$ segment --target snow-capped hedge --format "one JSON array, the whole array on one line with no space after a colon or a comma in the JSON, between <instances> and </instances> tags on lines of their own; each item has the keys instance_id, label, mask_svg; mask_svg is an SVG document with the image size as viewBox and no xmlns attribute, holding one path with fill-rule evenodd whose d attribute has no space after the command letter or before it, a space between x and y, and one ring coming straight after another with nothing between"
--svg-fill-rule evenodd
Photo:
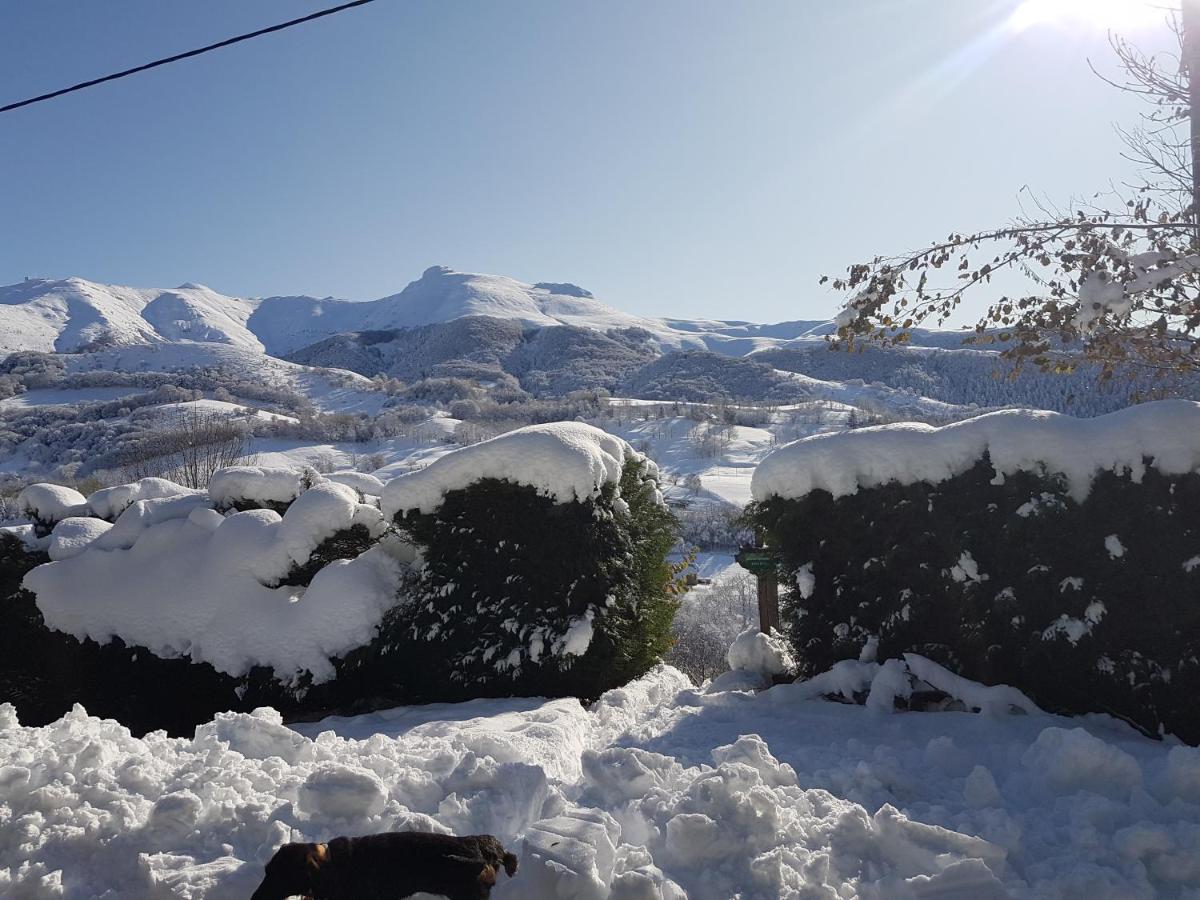
<instances>
[{"instance_id":1,"label":"snow-capped hedge","mask_svg":"<svg viewBox=\"0 0 1200 900\"><path fill-rule=\"evenodd\" d=\"M56 523L65 518L87 514L89 510L86 498L75 489L55 484L34 484L23 489L17 497L17 508L24 516L28 517L40 534L48 533Z\"/></svg>"},{"instance_id":2,"label":"snow-capped hedge","mask_svg":"<svg viewBox=\"0 0 1200 900\"><path fill-rule=\"evenodd\" d=\"M394 604L399 567L381 548L321 569L303 592L280 584L294 567L306 565L322 542L357 524L379 531L379 511L358 503L354 489L326 482L302 493L282 516L271 510L252 510L223 517L194 496L135 502L111 525L99 519L66 518L51 535L51 561L27 574L24 584L36 597L48 627L104 644L116 635L166 658L184 655L236 677L258 665L271 667L283 679L308 670L318 682L334 676L330 659L369 642L385 611ZM131 540L113 539L129 530L127 520L137 524ZM153 509L165 513L145 525L145 511ZM93 545L81 545L82 536L95 533Z\"/></svg>"},{"instance_id":3,"label":"snow-capped hedge","mask_svg":"<svg viewBox=\"0 0 1200 900\"><path fill-rule=\"evenodd\" d=\"M627 462L643 459L626 441L585 423L557 422L518 429L442 457L426 468L391 480L386 484L382 498L384 515L390 518L412 510L428 515L440 506L447 494L485 479L499 480L530 487L538 494L558 503L596 499L604 486L617 483ZM649 478L657 478L657 469L651 461L643 461Z\"/></svg>"},{"instance_id":4,"label":"snow-capped hedge","mask_svg":"<svg viewBox=\"0 0 1200 900\"><path fill-rule=\"evenodd\" d=\"M271 508L280 511L319 479L313 470L279 466L274 467L237 465L223 468L214 473L208 485L208 495L216 509L230 509Z\"/></svg>"},{"instance_id":5,"label":"snow-capped hedge","mask_svg":"<svg viewBox=\"0 0 1200 900\"><path fill-rule=\"evenodd\" d=\"M444 457L423 471L388 482L383 499L384 509L422 553L423 565L408 588L411 595L391 631L405 655L416 641L428 657L427 675L478 691L593 697L646 671L669 645L669 627L676 606L670 594L672 574L665 558L674 541L674 521L658 492L656 468L619 439L583 423L559 423L520 429Z\"/></svg>"},{"instance_id":6,"label":"snow-capped hedge","mask_svg":"<svg viewBox=\"0 0 1200 900\"><path fill-rule=\"evenodd\" d=\"M800 499L815 491L824 491L836 498L867 488L888 484L941 483L969 470L986 455L998 480L1017 472L1044 471L1064 477L1070 497L1082 502L1099 472L1126 472L1136 482L1150 464L1162 475L1179 475L1200 469L1200 403L1180 399L1142 404L1093 419L1081 419L1039 410L1003 410L941 427L915 423L903 423L814 436L791 443L770 454L755 471L751 484L754 500Z\"/></svg>"},{"instance_id":7,"label":"snow-capped hedge","mask_svg":"<svg viewBox=\"0 0 1200 900\"><path fill-rule=\"evenodd\" d=\"M190 491L157 478L96 493L91 504L55 488L25 494L40 523L9 530L0 559L0 583L7 582L9 681L27 683L36 702L17 702L22 714L78 699L137 728L186 729L217 711L269 703L290 713L470 696L481 690L593 696L646 670L666 648L673 607L666 554L673 540L673 520L662 504L652 467L622 442L588 426L572 424L521 431L468 451L469 467L450 456L408 488L383 488L392 497L440 497L433 511L398 516L413 544L403 543L361 487L325 480L314 472L240 467L218 471L207 492ZM38 678L53 670L53 685Z\"/></svg>"},{"instance_id":8,"label":"snow-capped hedge","mask_svg":"<svg viewBox=\"0 0 1200 900\"><path fill-rule=\"evenodd\" d=\"M979 682L1014 684L1047 710L1115 712L1154 732L1164 730L1200 743L1200 712L1193 700L1200 688L1200 607L1185 600L1200 593L1200 428L1200 404L1163 401L1088 421L1026 412L994 414L940 429L889 426L788 445L766 460L755 478L755 520L781 554L783 616L802 676L823 672L877 640L879 659L917 652Z\"/></svg>"}]
</instances>

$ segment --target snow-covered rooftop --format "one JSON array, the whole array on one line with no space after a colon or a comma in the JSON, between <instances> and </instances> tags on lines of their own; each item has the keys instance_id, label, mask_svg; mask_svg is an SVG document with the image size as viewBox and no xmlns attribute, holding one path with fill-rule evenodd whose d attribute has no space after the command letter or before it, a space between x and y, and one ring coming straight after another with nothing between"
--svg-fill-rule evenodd
<instances>
[{"instance_id":1,"label":"snow-covered rooftop","mask_svg":"<svg viewBox=\"0 0 1200 900\"><path fill-rule=\"evenodd\" d=\"M1200 468L1200 403L1181 400L1164 400L1136 406L1093 419L1079 419L1047 411L1003 410L938 428L918 423L902 423L809 437L781 447L763 460L752 478L752 492L755 500L800 498L815 490L827 490L836 497L886 483L941 482L969 470L987 453L996 472L1002 475L1024 470L1040 470L1065 475L1073 498L1085 498L1096 475L1102 471L1128 472L1139 480L1147 461L1163 474L1180 474Z\"/></svg>"}]
</instances>

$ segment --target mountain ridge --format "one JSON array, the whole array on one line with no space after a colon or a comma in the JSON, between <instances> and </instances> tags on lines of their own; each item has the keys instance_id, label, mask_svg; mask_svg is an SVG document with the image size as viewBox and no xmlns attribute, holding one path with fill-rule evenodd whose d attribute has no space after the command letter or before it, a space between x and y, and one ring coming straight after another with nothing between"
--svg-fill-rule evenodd
<instances>
[{"instance_id":1,"label":"mountain ridge","mask_svg":"<svg viewBox=\"0 0 1200 900\"><path fill-rule=\"evenodd\" d=\"M442 266L432 266L398 293L363 302L301 295L254 298L225 295L192 281L169 289L102 284L75 276L62 279L31 279L0 288L0 353L27 350L69 352L114 346L182 341L224 343L282 358L340 334L400 330L479 316L515 321L528 328L575 326L603 333L636 329L659 351L705 349L736 357L793 341L819 339L833 330L829 321L809 320L763 324L737 320L662 318L628 313L605 303L580 286L563 282L525 283L509 277L461 272Z\"/></svg>"}]
</instances>

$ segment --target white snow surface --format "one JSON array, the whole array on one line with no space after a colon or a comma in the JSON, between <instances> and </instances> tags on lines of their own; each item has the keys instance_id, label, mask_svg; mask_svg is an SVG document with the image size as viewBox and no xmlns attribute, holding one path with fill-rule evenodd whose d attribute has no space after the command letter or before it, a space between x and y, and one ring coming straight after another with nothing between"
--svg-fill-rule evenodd
<instances>
[{"instance_id":1,"label":"white snow surface","mask_svg":"<svg viewBox=\"0 0 1200 900\"><path fill-rule=\"evenodd\" d=\"M759 502L769 497L800 498L815 490L827 490L836 498L883 483L941 482L969 470L988 452L993 469L1001 476L1024 470L1041 470L1066 476L1071 495L1079 501L1086 497L1096 475L1102 471L1127 472L1138 481L1146 469L1145 459L1163 474L1182 474L1200 468L1200 403L1181 400L1164 400L1137 405L1097 418L1079 419L1047 411L1003 410L937 428L919 423L903 423L807 437L780 448L762 460L752 479L752 496Z\"/></svg>"},{"instance_id":2,"label":"white snow surface","mask_svg":"<svg viewBox=\"0 0 1200 900\"><path fill-rule=\"evenodd\" d=\"M363 495L378 497L382 495L384 482L374 475L352 470L334 472L324 476L327 480L352 487Z\"/></svg>"},{"instance_id":3,"label":"white snow surface","mask_svg":"<svg viewBox=\"0 0 1200 900\"><path fill-rule=\"evenodd\" d=\"M623 465L630 460L643 458L624 440L593 426L579 422L556 422L521 428L444 455L422 470L394 477L384 485L381 508L389 521L398 512L413 510L428 514L440 506L447 492L464 488L484 478L506 480L535 488L539 493L561 503L594 498L605 484L619 481ZM653 476L658 471L652 462L647 461Z\"/></svg>"},{"instance_id":4,"label":"white snow surface","mask_svg":"<svg viewBox=\"0 0 1200 900\"><path fill-rule=\"evenodd\" d=\"M1200 750L1152 741L1103 716L1074 720L1038 715L988 717L954 712L884 715L860 706L808 700L803 684L702 694L675 670L662 666L584 710L575 700L502 699L406 708L288 728L273 710L219 715L190 738L134 737L117 723L90 718L82 708L43 728L22 727L9 705L0 705L0 895L7 897L244 900L262 878L262 865L282 842L400 829L495 834L522 859L515 879L500 878L494 900L808 900L814 898L994 900L1005 897L1141 900L1194 897L1200 885Z\"/></svg>"},{"instance_id":5,"label":"white snow surface","mask_svg":"<svg viewBox=\"0 0 1200 900\"><path fill-rule=\"evenodd\" d=\"M17 496L17 508L30 518L45 523L54 523L71 516L86 514L88 509L87 499L75 489L56 484L39 483L25 487Z\"/></svg>"},{"instance_id":6,"label":"white snow surface","mask_svg":"<svg viewBox=\"0 0 1200 900\"><path fill-rule=\"evenodd\" d=\"M303 489L304 470L298 467L286 466L264 466L238 465L218 469L209 480L208 493L214 505L218 507L228 507L241 500L259 503L267 502L288 503L298 497Z\"/></svg>"},{"instance_id":7,"label":"white snow surface","mask_svg":"<svg viewBox=\"0 0 1200 900\"><path fill-rule=\"evenodd\" d=\"M113 486L95 491L88 499L88 505L93 515L103 519L114 520L127 508L137 501L189 495L198 495L200 491L185 487L167 479L155 477L147 477L131 483Z\"/></svg>"},{"instance_id":8,"label":"white snow surface","mask_svg":"<svg viewBox=\"0 0 1200 900\"><path fill-rule=\"evenodd\" d=\"M111 529L112 525L106 520L90 517L67 517L58 522L52 531L47 549L51 561L58 561L79 555L96 539Z\"/></svg>"},{"instance_id":9,"label":"white snow surface","mask_svg":"<svg viewBox=\"0 0 1200 900\"><path fill-rule=\"evenodd\" d=\"M352 560L335 560L317 573L308 587L274 586L297 564L306 563L315 547L337 531L361 522L379 534L382 518L374 507L359 503L357 491L345 485L324 482L302 493L283 515L261 508L222 517L202 494L134 501L111 526L101 519L68 518L55 529L50 546L52 561L33 569L24 578L50 628L103 643L117 636L166 658L186 656L238 677L257 665L269 666L285 681L309 670L317 683L334 676L330 659L369 642L385 611L395 603L401 570L394 542L384 541Z\"/></svg>"}]
</instances>

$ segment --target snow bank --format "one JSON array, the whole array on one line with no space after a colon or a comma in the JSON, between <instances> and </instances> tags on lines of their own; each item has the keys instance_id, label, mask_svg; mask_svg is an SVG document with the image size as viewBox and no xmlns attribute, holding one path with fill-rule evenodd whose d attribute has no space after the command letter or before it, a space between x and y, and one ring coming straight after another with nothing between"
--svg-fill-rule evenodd
<instances>
[{"instance_id":1,"label":"snow bank","mask_svg":"<svg viewBox=\"0 0 1200 900\"><path fill-rule=\"evenodd\" d=\"M836 497L886 483L940 482L967 471L988 453L993 467L1000 476L1023 470L1039 470L1066 475L1071 496L1080 501L1088 494L1094 477L1101 471L1127 472L1140 481L1147 457L1162 474L1175 475L1200 469L1200 403L1181 400L1164 400L1139 405L1093 419L1077 419L1048 411L1004 410L938 428L918 423L904 423L808 437L784 446L765 458L752 476L752 494L759 502L771 497L798 499L815 490L826 490Z\"/></svg>"},{"instance_id":2,"label":"snow bank","mask_svg":"<svg viewBox=\"0 0 1200 900\"><path fill-rule=\"evenodd\" d=\"M182 486L165 478L149 477L134 482L102 489L93 493L87 501L93 516L112 521L136 501L200 494L200 491Z\"/></svg>"},{"instance_id":3,"label":"snow bank","mask_svg":"<svg viewBox=\"0 0 1200 900\"><path fill-rule=\"evenodd\" d=\"M17 507L24 515L37 522L49 525L71 516L86 515L89 510L86 498L74 489L56 484L38 483L24 488L17 496Z\"/></svg>"},{"instance_id":4,"label":"snow bank","mask_svg":"<svg viewBox=\"0 0 1200 900\"><path fill-rule=\"evenodd\" d=\"M414 509L429 514L440 505L445 494L486 478L500 479L534 487L539 493L561 503L594 498L606 483L617 482L626 461L642 458L628 443L593 426L578 422L558 422L522 428L445 455L424 469L394 478L385 484L382 499L384 515L391 520L397 513Z\"/></svg>"},{"instance_id":5,"label":"snow bank","mask_svg":"<svg viewBox=\"0 0 1200 900\"><path fill-rule=\"evenodd\" d=\"M499 880L494 900L757 900L1063 897L1132 900L1194 896L1200 888L1200 777L1196 751L1148 740L1111 720L921 713L885 718L859 706L799 701L790 684L759 693L700 694L673 669L662 667L584 709L575 701L511 699L405 708L287 728L274 710L222 714L185 740L154 733L137 740L118 724L90 718L79 708L47 728L22 728L10 706L0 704L0 894L7 897L242 900L258 885L265 860L284 842L397 829L497 834L522 860L516 878Z\"/></svg>"},{"instance_id":6,"label":"snow bank","mask_svg":"<svg viewBox=\"0 0 1200 900\"><path fill-rule=\"evenodd\" d=\"M383 521L377 509L358 503L356 491L346 486L327 482L302 493L282 516L270 510L253 510L222 517L201 494L133 502L110 528L99 519L69 519L60 524L51 543L52 562L29 571L23 584L34 593L48 627L103 643L117 636L165 658L188 656L237 677L256 665L270 666L284 680L308 669L318 683L334 675L330 658L369 642L385 611L396 602L400 564L387 546L376 546L352 560L336 560L317 573L308 587L275 586L296 565L305 563L323 540L354 524L364 524L379 534Z\"/></svg>"},{"instance_id":7,"label":"snow bank","mask_svg":"<svg viewBox=\"0 0 1200 900\"><path fill-rule=\"evenodd\" d=\"M315 473L302 468L261 466L231 466L217 470L209 480L208 494L216 508L228 508L240 501L249 501L255 503L290 503L304 490L306 479L310 484L314 479Z\"/></svg>"}]
</instances>

